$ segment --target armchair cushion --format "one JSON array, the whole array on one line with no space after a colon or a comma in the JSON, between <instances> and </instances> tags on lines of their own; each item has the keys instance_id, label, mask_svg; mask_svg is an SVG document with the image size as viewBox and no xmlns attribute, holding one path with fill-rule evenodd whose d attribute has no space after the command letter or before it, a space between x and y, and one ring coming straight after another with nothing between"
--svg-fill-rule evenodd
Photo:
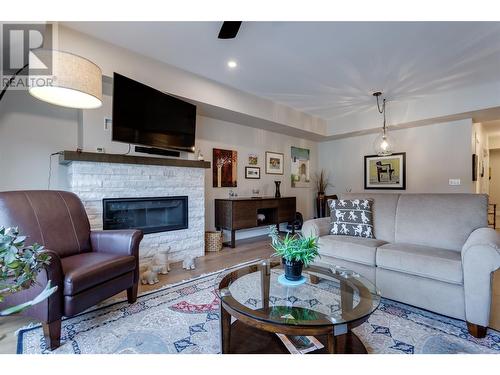
<instances>
[{"instance_id":1,"label":"armchair cushion","mask_svg":"<svg viewBox=\"0 0 500 375\"><path fill-rule=\"evenodd\" d=\"M115 278L128 272L134 271L136 267L136 260L134 256L103 253L85 253L63 258L61 261L64 274L64 296L71 296Z\"/></svg>"}]
</instances>

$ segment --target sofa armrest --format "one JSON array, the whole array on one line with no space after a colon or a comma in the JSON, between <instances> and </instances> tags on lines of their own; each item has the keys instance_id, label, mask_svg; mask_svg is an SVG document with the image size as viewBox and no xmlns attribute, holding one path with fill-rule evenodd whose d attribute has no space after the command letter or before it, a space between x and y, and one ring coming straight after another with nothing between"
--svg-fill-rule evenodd
<instances>
[{"instance_id":1,"label":"sofa armrest","mask_svg":"<svg viewBox=\"0 0 500 375\"><path fill-rule=\"evenodd\" d=\"M500 266L500 235L494 229L488 228L480 228L472 232L463 247L461 252L462 260L464 283L466 321L485 327L487 327L489 322L492 288L492 272L496 271Z\"/></svg>"},{"instance_id":2,"label":"sofa armrest","mask_svg":"<svg viewBox=\"0 0 500 375\"><path fill-rule=\"evenodd\" d=\"M139 230L127 230L111 230L91 231L90 236L92 251L97 252L109 253L134 256L138 257L139 253L139 245L143 237L143 232Z\"/></svg>"},{"instance_id":3,"label":"sofa armrest","mask_svg":"<svg viewBox=\"0 0 500 375\"><path fill-rule=\"evenodd\" d=\"M46 286L49 280L51 281L51 286L57 286L57 290L45 300L21 312L21 315L33 317L45 323L50 323L61 319L63 310L63 284L64 276L59 255L53 251L46 249L42 251L50 255L50 264L44 267L38 274L36 279L36 283L29 288L7 296L4 301L0 304L0 311L8 307L15 306L32 300L40 294Z\"/></svg>"},{"instance_id":4,"label":"sofa armrest","mask_svg":"<svg viewBox=\"0 0 500 375\"><path fill-rule=\"evenodd\" d=\"M307 237L307 236L320 237L329 234L330 230L330 221L331 221L330 217L324 217L326 218L321 218L309 220L303 223L302 230L302 234Z\"/></svg>"}]
</instances>

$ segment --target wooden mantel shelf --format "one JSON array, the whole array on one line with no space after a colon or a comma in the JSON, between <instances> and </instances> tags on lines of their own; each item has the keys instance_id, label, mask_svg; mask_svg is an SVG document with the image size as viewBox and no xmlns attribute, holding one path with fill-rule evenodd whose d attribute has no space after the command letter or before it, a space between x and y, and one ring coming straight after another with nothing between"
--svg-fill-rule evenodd
<instances>
[{"instance_id":1,"label":"wooden mantel shelf","mask_svg":"<svg viewBox=\"0 0 500 375\"><path fill-rule=\"evenodd\" d=\"M97 153L69 151L65 150L60 153L59 158L59 163L65 165L69 164L74 161L87 162L110 163L114 163L142 165L153 165L178 167L195 168L210 168L212 164L208 161L204 161L170 158L148 157L128 155Z\"/></svg>"}]
</instances>

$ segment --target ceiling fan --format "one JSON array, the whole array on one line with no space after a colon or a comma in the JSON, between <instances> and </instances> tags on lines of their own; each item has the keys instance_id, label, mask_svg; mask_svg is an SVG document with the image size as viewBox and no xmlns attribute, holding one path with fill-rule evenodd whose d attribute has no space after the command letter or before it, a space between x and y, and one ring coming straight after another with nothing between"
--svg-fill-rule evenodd
<instances>
[{"instance_id":1,"label":"ceiling fan","mask_svg":"<svg viewBox=\"0 0 500 375\"><path fill-rule=\"evenodd\" d=\"M224 21L222 25L219 33L218 36L219 39L232 39L236 37L242 23L242 21Z\"/></svg>"}]
</instances>

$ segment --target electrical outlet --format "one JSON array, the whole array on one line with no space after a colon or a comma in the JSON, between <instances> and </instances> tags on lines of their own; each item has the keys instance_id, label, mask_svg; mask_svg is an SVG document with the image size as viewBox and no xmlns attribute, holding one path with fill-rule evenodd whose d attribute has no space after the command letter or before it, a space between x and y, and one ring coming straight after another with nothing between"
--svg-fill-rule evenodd
<instances>
[{"instance_id":1,"label":"electrical outlet","mask_svg":"<svg viewBox=\"0 0 500 375\"><path fill-rule=\"evenodd\" d=\"M459 179L449 179L449 185L452 186L456 186L461 185L461 180Z\"/></svg>"}]
</instances>

